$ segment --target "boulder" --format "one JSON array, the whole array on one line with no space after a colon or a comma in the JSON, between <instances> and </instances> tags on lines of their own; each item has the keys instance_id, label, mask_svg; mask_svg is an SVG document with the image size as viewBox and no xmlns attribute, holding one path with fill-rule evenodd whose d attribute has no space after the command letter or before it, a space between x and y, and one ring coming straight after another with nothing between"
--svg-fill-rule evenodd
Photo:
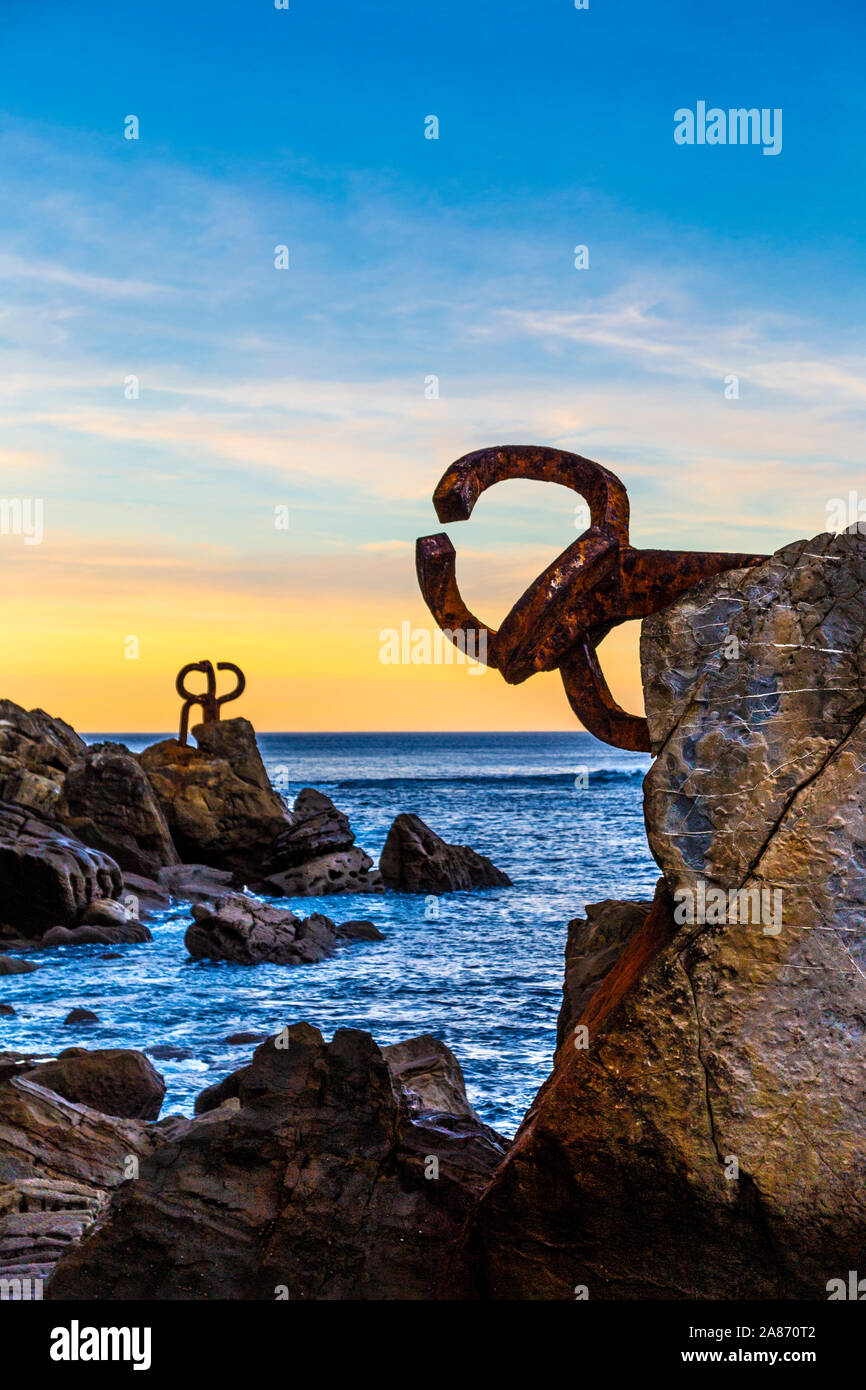
<instances>
[{"instance_id":1,"label":"boulder","mask_svg":"<svg viewBox=\"0 0 866 1390\"><path fill-rule=\"evenodd\" d=\"M305 787L295 800L288 825L276 836L261 867L263 878L257 891L291 897L383 891L380 877L373 867L373 859L354 843L354 836L347 818L325 794Z\"/></svg>"},{"instance_id":2,"label":"boulder","mask_svg":"<svg viewBox=\"0 0 866 1390\"><path fill-rule=\"evenodd\" d=\"M59 798L65 774L73 762L86 748L84 742L64 721L53 718L40 709L28 712L10 700L0 700L0 800L19 804L46 815L52 814Z\"/></svg>"},{"instance_id":3,"label":"boulder","mask_svg":"<svg viewBox=\"0 0 866 1390\"><path fill-rule=\"evenodd\" d=\"M97 899L118 897L122 889L122 878L117 864L104 852L87 847L70 834L36 813L10 803L0 802L0 919L8 927L31 939L39 937L54 925L76 925L89 905Z\"/></svg>"},{"instance_id":4,"label":"boulder","mask_svg":"<svg viewBox=\"0 0 866 1390\"><path fill-rule=\"evenodd\" d=\"M286 807L269 782L257 746L252 725L242 718L197 725L192 731L200 746L183 746L173 738L150 746L139 758L160 805L178 853L183 861L255 875L274 839L289 823Z\"/></svg>"},{"instance_id":5,"label":"boulder","mask_svg":"<svg viewBox=\"0 0 866 1390\"><path fill-rule=\"evenodd\" d=\"M317 1030L301 1023L288 1030L288 1047L277 1048L273 1039L261 1045L237 1080L237 1096L196 1119L187 1131L142 1162L139 1180L116 1191L104 1220L62 1257L45 1295L51 1299L417 1299L459 1295L466 1290L465 1270L451 1261L458 1231L505 1149L497 1135L466 1117L439 1117L436 1124L412 1117L379 1048L366 1033L341 1028L328 1045Z\"/></svg>"},{"instance_id":6,"label":"boulder","mask_svg":"<svg viewBox=\"0 0 866 1390\"><path fill-rule=\"evenodd\" d=\"M597 1298L826 1299L829 1280L866 1268L866 837L864 689L866 685L866 538L855 531L787 546L760 567L711 579L644 622L641 648L648 721L655 760L644 786L649 842L665 876L652 909L581 1013L589 1046L560 1048L552 1077L541 1090L473 1220L470 1241L479 1287L495 1298L573 1298L576 1285Z\"/></svg>"},{"instance_id":7,"label":"boulder","mask_svg":"<svg viewBox=\"0 0 866 1390\"><path fill-rule=\"evenodd\" d=\"M39 944L43 947L60 946L113 945L145 942L153 940L151 931L139 921L127 921L121 924L105 925L86 924L76 928L54 927L43 935Z\"/></svg>"},{"instance_id":8,"label":"boulder","mask_svg":"<svg viewBox=\"0 0 866 1390\"><path fill-rule=\"evenodd\" d=\"M266 963L285 965L313 963L333 954L337 943L337 929L330 919L318 913L302 919L290 911L274 907L242 893L230 893L221 897L212 906L197 904L192 907L193 922L186 932L185 945L193 959L226 960L236 964L251 965Z\"/></svg>"},{"instance_id":9,"label":"boulder","mask_svg":"<svg viewBox=\"0 0 866 1390\"><path fill-rule=\"evenodd\" d=\"M129 1158L141 1159L155 1147L160 1131L142 1121L112 1117L71 1102L31 1080L28 1074L9 1077L0 1087L0 1183L13 1183L23 1179L44 1179L69 1180L104 1189L113 1187L131 1176Z\"/></svg>"},{"instance_id":10,"label":"boulder","mask_svg":"<svg viewBox=\"0 0 866 1390\"><path fill-rule=\"evenodd\" d=\"M594 993L610 971L635 933L644 924L651 907L651 902L624 902L608 900L600 903L585 905L586 917L569 921L565 954L565 976L563 988L563 1001L558 1019L556 1045L560 1047L574 1028Z\"/></svg>"},{"instance_id":11,"label":"boulder","mask_svg":"<svg viewBox=\"0 0 866 1390\"><path fill-rule=\"evenodd\" d=\"M210 902L234 887L241 887L236 874L227 870L219 870L207 865L184 864L162 870L159 875L159 887L166 895L168 901L199 903Z\"/></svg>"},{"instance_id":12,"label":"boulder","mask_svg":"<svg viewBox=\"0 0 866 1390\"><path fill-rule=\"evenodd\" d=\"M179 862L165 818L139 760L121 744L106 742L90 746L68 767L56 815L83 843L108 853L124 872L153 877L163 868Z\"/></svg>"},{"instance_id":13,"label":"boulder","mask_svg":"<svg viewBox=\"0 0 866 1390\"><path fill-rule=\"evenodd\" d=\"M164 1080L143 1053L134 1050L118 1049L89 1050L78 1048L63 1050L54 1060L38 1066L27 1073L30 1080L74 1102L105 1114L135 1119L154 1120L158 1118L166 1088Z\"/></svg>"},{"instance_id":14,"label":"boulder","mask_svg":"<svg viewBox=\"0 0 866 1390\"><path fill-rule=\"evenodd\" d=\"M510 878L494 866L490 860L469 847L447 844L415 814L403 813L396 817L390 828L380 858L380 872L384 886L401 892L435 894L512 885Z\"/></svg>"},{"instance_id":15,"label":"boulder","mask_svg":"<svg viewBox=\"0 0 866 1390\"><path fill-rule=\"evenodd\" d=\"M0 956L0 976L30 973L39 969L38 965L32 962L17 958L6 956Z\"/></svg>"},{"instance_id":16,"label":"boulder","mask_svg":"<svg viewBox=\"0 0 866 1390\"><path fill-rule=\"evenodd\" d=\"M70 1011L64 1021L64 1026L72 1026L77 1024L99 1022L98 1016L93 1012L87 1009L80 1007L76 1007Z\"/></svg>"},{"instance_id":17,"label":"boulder","mask_svg":"<svg viewBox=\"0 0 866 1390\"><path fill-rule=\"evenodd\" d=\"M467 1118L480 1124L479 1118L468 1102L463 1074L457 1057L444 1043L427 1033L404 1042L381 1047L381 1052L387 1063L393 1079L403 1091L412 1114L430 1114L440 1113Z\"/></svg>"}]
</instances>

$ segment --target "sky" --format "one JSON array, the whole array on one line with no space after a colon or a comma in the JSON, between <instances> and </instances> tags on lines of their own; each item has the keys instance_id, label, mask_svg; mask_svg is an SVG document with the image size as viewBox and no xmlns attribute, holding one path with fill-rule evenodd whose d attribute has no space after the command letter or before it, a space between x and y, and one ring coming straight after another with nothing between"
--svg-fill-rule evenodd
<instances>
[{"instance_id":1,"label":"sky","mask_svg":"<svg viewBox=\"0 0 866 1390\"><path fill-rule=\"evenodd\" d=\"M502 443L547 444L593 457L622 477L631 498L631 541L638 546L766 552L825 530L832 499L866 492L862 447L866 391L863 254L866 13L858 0L735 0L723 6L570 0L355 3L151 0L145 5L0 2L0 500L42 504L42 539L22 535L9 508L0 535L5 592L1 695L95 731L170 731L179 717L173 677L188 660L236 661L247 672L247 693L223 714L245 714L260 730L567 729L577 727L555 672L510 688L491 670L382 662L383 632L432 626L414 576L414 538L441 530L430 497L447 464L469 450ZM575 495L553 484L509 482L483 495L469 521L449 527L467 604L495 627L525 588L578 533ZM782 148L675 143L675 111L706 107L782 110ZM613 631L599 650L612 690L630 710L641 708L637 623Z\"/></svg>"}]
</instances>

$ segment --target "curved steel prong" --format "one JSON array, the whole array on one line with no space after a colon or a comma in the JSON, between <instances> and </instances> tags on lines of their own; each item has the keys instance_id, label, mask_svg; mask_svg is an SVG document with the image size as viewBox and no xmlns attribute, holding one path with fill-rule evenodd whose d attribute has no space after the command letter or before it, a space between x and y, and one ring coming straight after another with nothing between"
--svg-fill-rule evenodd
<instances>
[{"instance_id":1,"label":"curved steel prong","mask_svg":"<svg viewBox=\"0 0 866 1390\"><path fill-rule=\"evenodd\" d=\"M445 532L418 539L416 543L416 569L419 586L426 603L438 626L453 642L455 633L459 631L474 638L474 649L480 662L497 669L495 650L497 633L474 616L463 602L456 580L456 556L454 548Z\"/></svg>"},{"instance_id":2,"label":"curved steel prong","mask_svg":"<svg viewBox=\"0 0 866 1390\"><path fill-rule=\"evenodd\" d=\"M215 703L218 708L225 703L237 699L244 692L246 684L246 679L244 674L238 666L229 662L219 662L217 665L217 670L228 670L233 672L237 678L237 683L234 690L216 699Z\"/></svg>"}]
</instances>

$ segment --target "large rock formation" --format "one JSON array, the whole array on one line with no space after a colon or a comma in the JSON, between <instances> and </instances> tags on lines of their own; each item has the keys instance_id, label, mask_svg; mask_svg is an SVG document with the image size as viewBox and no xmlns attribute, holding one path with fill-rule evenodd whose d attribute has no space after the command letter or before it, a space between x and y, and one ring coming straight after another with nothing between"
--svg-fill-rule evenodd
<instances>
[{"instance_id":1,"label":"large rock formation","mask_svg":"<svg viewBox=\"0 0 866 1390\"><path fill-rule=\"evenodd\" d=\"M70 766L86 747L82 739L62 720L53 718L39 708L28 712L10 700L0 700L0 800L23 805L43 814L51 814L59 798L65 774Z\"/></svg>"},{"instance_id":2,"label":"large rock formation","mask_svg":"<svg viewBox=\"0 0 866 1390\"><path fill-rule=\"evenodd\" d=\"M289 824L285 804L271 786L257 746L252 725L243 718L196 725L191 732L200 746L183 746L173 738L150 746L139 757L164 815L181 860L246 873L258 873L260 863L277 835Z\"/></svg>"},{"instance_id":3,"label":"large rock formation","mask_svg":"<svg viewBox=\"0 0 866 1390\"><path fill-rule=\"evenodd\" d=\"M354 843L355 838L347 818L326 795L312 788L305 788L297 795L288 825L275 839L261 868L263 879L260 891L286 896L314 896L338 893L381 892L382 884L369 855Z\"/></svg>"},{"instance_id":4,"label":"large rock formation","mask_svg":"<svg viewBox=\"0 0 866 1390\"><path fill-rule=\"evenodd\" d=\"M225 960L244 965L263 964L293 965L314 963L333 954L342 935L355 939L382 940L382 934L371 923L347 922L345 932L329 918L318 912L304 918L241 893L230 893L221 897L212 905L197 904L192 907L193 922L185 934L185 946L194 959Z\"/></svg>"},{"instance_id":5,"label":"large rock formation","mask_svg":"<svg viewBox=\"0 0 866 1390\"><path fill-rule=\"evenodd\" d=\"M866 764L866 538L850 533L789 545L761 567L712 579L643 624L642 656L648 717L655 760L645 787L648 834L665 879L649 915L584 1008L571 1046L561 1045L554 1071L527 1116L507 1160L479 1205L471 1240L480 1290L495 1298L620 1298L825 1298L828 1280L866 1267L866 823L863 768Z\"/></svg>"},{"instance_id":6,"label":"large rock formation","mask_svg":"<svg viewBox=\"0 0 866 1390\"><path fill-rule=\"evenodd\" d=\"M97 1049L70 1048L61 1051L55 1059L35 1066L26 1072L29 1080L69 1100L108 1115L149 1120L157 1120L166 1089L164 1080L143 1053L129 1049Z\"/></svg>"},{"instance_id":7,"label":"large rock formation","mask_svg":"<svg viewBox=\"0 0 866 1390\"><path fill-rule=\"evenodd\" d=\"M178 859L165 818L138 759L121 744L107 742L90 746L68 767L57 809L57 816L84 844L107 852L124 871L154 878L163 867L178 864Z\"/></svg>"},{"instance_id":8,"label":"large rock formation","mask_svg":"<svg viewBox=\"0 0 866 1390\"><path fill-rule=\"evenodd\" d=\"M380 858L380 874L386 887L402 892L434 894L511 885L511 879L487 858L470 847L447 844L414 813L402 813L396 817L389 830Z\"/></svg>"},{"instance_id":9,"label":"large rock formation","mask_svg":"<svg viewBox=\"0 0 866 1390\"><path fill-rule=\"evenodd\" d=\"M0 802L0 925L30 939L38 937L55 925L76 925L90 904L101 898L118 898L122 890L122 877L117 864L105 853L88 847L44 818L20 806Z\"/></svg>"},{"instance_id":10,"label":"large rock formation","mask_svg":"<svg viewBox=\"0 0 866 1390\"><path fill-rule=\"evenodd\" d=\"M178 1138L167 1142L141 1164L141 1177L118 1191L105 1218L59 1264L47 1291L48 1298L423 1299L438 1296L445 1282L452 1297L466 1291L462 1268L450 1264L460 1227L504 1150L496 1134L466 1117L413 1118L379 1048L367 1034L342 1028L328 1045L316 1029L302 1023L289 1029L285 1049L270 1040L257 1049L251 1065L238 1074L237 1096L202 1115Z\"/></svg>"}]
</instances>

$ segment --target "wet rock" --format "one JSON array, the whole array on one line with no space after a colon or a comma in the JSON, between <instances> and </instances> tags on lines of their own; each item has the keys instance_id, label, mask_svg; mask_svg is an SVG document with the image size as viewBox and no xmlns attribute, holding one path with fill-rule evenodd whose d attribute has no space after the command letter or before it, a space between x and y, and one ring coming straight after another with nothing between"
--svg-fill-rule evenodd
<instances>
[{"instance_id":1,"label":"wet rock","mask_svg":"<svg viewBox=\"0 0 866 1390\"><path fill-rule=\"evenodd\" d=\"M89 1050L77 1048L63 1050L54 1061L36 1067L28 1073L29 1079L69 1100L105 1114L136 1119L157 1120L166 1089L164 1080L143 1053L134 1050L116 1049Z\"/></svg>"},{"instance_id":2,"label":"wet rock","mask_svg":"<svg viewBox=\"0 0 866 1390\"><path fill-rule=\"evenodd\" d=\"M182 746L174 739L151 745L139 758L162 810L182 861L255 875L276 836L289 824L284 802L271 787L258 750L252 724L239 718L198 725L191 731L199 747Z\"/></svg>"},{"instance_id":3,"label":"wet rock","mask_svg":"<svg viewBox=\"0 0 866 1390\"><path fill-rule=\"evenodd\" d=\"M241 886L235 873L227 870L219 870L207 865L183 864L175 867L162 870L159 877L160 888L166 892L171 900L194 903L213 902L215 898L232 888Z\"/></svg>"},{"instance_id":4,"label":"wet rock","mask_svg":"<svg viewBox=\"0 0 866 1390\"><path fill-rule=\"evenodd\" d=\"M145 876L124 872L123 877L123 890L122 901L133 917L141 920L168 907L171 901L171 894L167 887L159 883L157 879L152 879Z\"/></svg>"},{"instance_id":5,"label":"wet rock","mask_svg":"<svg viewBox=\"0 0 866 1390\"><path fill-rule=\"evenodd\" d=\"M480 888L511 886L511 880L488 859L470 847L447 844L416 815L405 812L397 816L390 829L380 858L380 871L385 887L403 892L438 894Z\"/></svg>"},{"instance_id":6,"label":"wet rock","mask_svg":"<svg viewBox=\"0 0 866 1390\"><path fill-rule=\"evenodd\" d=\"M196 1119L185 1134L142 1162L140 1179L117 1191L105 1219L61 1259L46 1295L50 1298L232 1298L272 1300L278 1295L298 1299L427 1299L447 1285L448 1295L459 1297L465 1286L465 1271L451 1262L458 1231L504 1150L496 1135L464 1116L431 1124L412 1117L379 1049L368 1034L344 1029L327 1045L317 1030L302 1024L288 1030L288 1047L279 1050L271 1039L256 1050L252 1063L239 1074L236 1097Z\"/></svg>"},{"instance_id":7,"label":"wet rock","mask_svg":"<svg viewBox=\"0 0 866 1390\"><path fill-rule=\"evenodd\" d=\"M66 772L75 759L84 751L86 745L64 721L53 718L40 709L28 711L8 700L0 700L0 800L19 804L45 815L52 814L57 804Z\"/></svg>"},{"instance_id":8,"label":"wet rock","mask_svg":"<svg viewBox=\"0 0 866 1390\"><path fill-rule=\"evenodd\" d=\"M222 1040L225 1045L239 1045L249 1043L265 1041L267 1035L259 1033L243 1032L240 1032L230 1035Z\"/></svg>"},{"instance_id":9,"label":"wet rock","mask_svg":"<svg viewBox=\"0 0 866 1390\"><path fill-rule=\"evenodd\" d=\"M78 1024L98 1022L99 1020L97 1015L91 1011L80 1007L73 1008L65 1019L63 1026L70 1026Z\"/></svg>"},{"instance_id":10,"label":"wet rock","mask_svg":"<svg viewBox=\"0 0 866 1390\"><path fill-rule=\"evenodd\" d=\"M586 919L577 918L569 922L565 958L565 975L562 1004L557 1025L556 1047L562 1046L583 1013L593 995L621 955L629 941L645 922L651 908L651 902L624 902L607 900L601 903L585 905Z\"/></svg>"},{"instance_id":11,"label":"wet rock","mask_svg":"<svg viewBox=\"0 0 866 1390\"><path fill-rule=\"evenodd\" d=\"M54 927L43 935L40 942L41 947L61 946L112 945L147 942L152 940L152 935L149 929L140 922L127 921L120 925L87 925L76 928Z\"/></svg>"},{"instance_id":12,"label":"wet rock","mask_svg":"<svg viewBox=\"0 0 866 1390\"><path fill-rule=\"evenodd\" d=\"M229 893L218 899L214 906L196 905L192 908L193 921L185 935L185 946L194 959L228 960L236 964L251 965L266 963L285 965L313 963L333 954L337 943L337 932L334 922L318 913L302 919L288 910L276 908L241 893Z\"/></svg>"},{"instance_id":13,"label":"wet rock","mask_svg":"<svg viewBox=\"0 0 866 1390\"><path fill-rule=\"evenodd\" d=\"M37 938L54 925L77 925L87 907L97 899L117 897L123 887L119 867L103 852L87 847L74 837L33 812L7 803L0 803L0 915L6 926L28 938Z\"/></svg>"},{"instance_id":14,"label":"wet rock","mask_svg":"<svg viewBox=\"0 0 866 1390\"><path fill-rule=\"evenodd\" d=\"M0 956L0 976L17 974L30 973L38 969L40 967L32 962L7 956Z\"/></svg>"},{"instance_id":15,"label":"wet rock","mask_svg":"<svg viewBox=\"0 0 866 1390\"><path fill-rule=\"evenodd\" d=\"M108 853L124 872L153 877L162 868L179 862L165 818L139 760L121 744L106 742L88 747L68 768L57 810L58 817L83 843Z\"/></svg>"},{"instance_id":16,"label":"wet rock","mask_svg":"<svg viewBox=\"0 0 866 1390\"><path fill-rule=\"evenodd\" d=\"M651 912L583 1010L589 1046L560 1049L553 1076L541 1090L472 1224L479 1286L495 1298L573 1298L575 1285L586 1285L589 1298L826 1299L827 1280L866 1266L866 972L866 808L862 768L866 765L866 537L853 532L789 545L759 568L710 580L643 624L642 658L651 741L657 756L644 787L649 840L666 878Z\"/></svg>"},{"instance_id":17,"label":"wet rock","mask_svg":"<svg viewBox=\"0 0 866 1390\"><path fill-rule=\"evenodd\" d=\"M13 1006L5 1003L0 1003L0 1016L13 1016L17 1013Z\"/></svg>"},{"instance_id":18,"label":"wet rock","mask_svg":"<svg viewBox=\"0 0 866 1390\"><path fill-rule=\"evenodd\" d=\"M395 1082L404 1091L412 1114L439 1113L464 1117L481 1123L468 1101L462 1070L455 1054L440 1040L428 1034L399 1043L381 1047L381 1051Z\"/></svg>"},{"instance_id":19,"label":"wet rock","mask_svg":"<svg viewBox=\"0 0 866 1390\"><path fill-rule=\"evenodd\" d=\"M342 923L337 924L335 929L338 937L351 940L385 940L385 935L373 923L367 920L349 920Z\"/></svg>"},{"instance_id":20,"label":"wet rock","mask_svg":"<svg viewBox=\"0 0 866 1390\"><path fill-rule=\"evenodd\" d=\"M305 787L296 798L288 824L275 838L261 867L262 880L258 891L283 896L315 896L339 893L382 892L381 880L370 856L354 843L354 836L347 818L325 794Z\"/></svg>"},{"instance_id":21,"label":"wet rock","mask_svg":"<svg viewBox=\"0 0 866 1390\"><path fill-rule=\"evenodd\" d=\"M158 1060L162 1059L169 1060L183 1060L192 1057L193 1053L187 1048L174 1044L159 1044L149 1047L147 1051L149 1056Z\"/></svg>"}]
</instances>

